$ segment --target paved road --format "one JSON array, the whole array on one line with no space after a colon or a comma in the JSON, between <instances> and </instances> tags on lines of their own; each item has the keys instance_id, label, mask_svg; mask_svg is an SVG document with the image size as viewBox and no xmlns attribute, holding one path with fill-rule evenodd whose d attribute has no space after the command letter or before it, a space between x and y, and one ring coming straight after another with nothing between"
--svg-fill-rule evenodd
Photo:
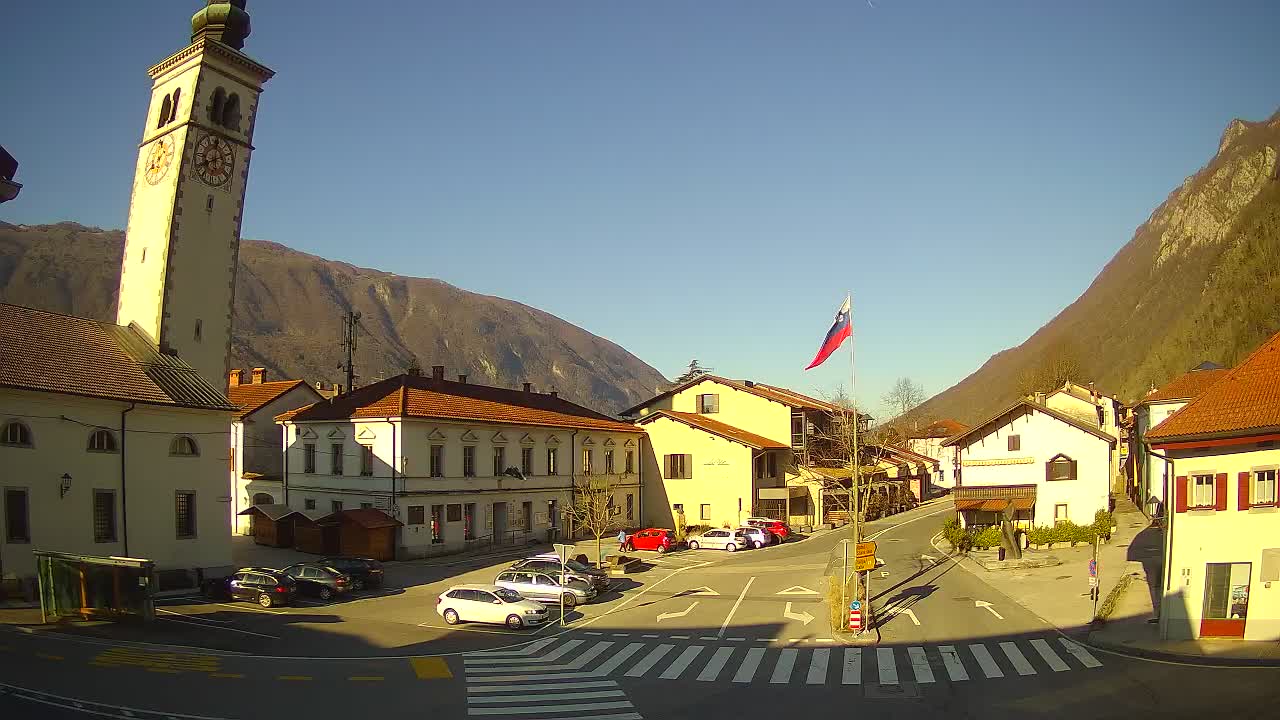
<instances>
[{"instance_id":1,"label":"paved road","mask_svg":"<svg viewBox=\"0 0 1280 720\"><path fill-rule=\"evenodd\" d=\"M423 584L385 598L343 604L340 612L309 608L268 615L243 607L175 606L185 614L182 639L194 642L240 635L204 627L218 624L274 638L245 635L239 646L260 654L130 645L115 638L88 642L45 633L0 633L0 717L247 718L368 713L371 707L388 716L476 717L497 720L711 718L847 711L873 716L936 717L942 712L985 717L1068 716L1129 718L1151 712L1168 717L1270 717L1280 695L1280 670L1187 667L1136 660L1079 646L933 551L928 544L940 520L935 506L869 525L887 562L871 588L878 602L903 611L887 614L877 647L843 647L829 627L824 578L843 534L835 532L767 550L733 553L698 551L651 558L653 566L604 603L586 607L569 626L517 633L487 628L448 629L432 626L434 588ZM311 649L366 649L345 659L296 658L290 630ZM462 580L493 573L479 563L459 566Z\"/></svg>"}]
</instances>

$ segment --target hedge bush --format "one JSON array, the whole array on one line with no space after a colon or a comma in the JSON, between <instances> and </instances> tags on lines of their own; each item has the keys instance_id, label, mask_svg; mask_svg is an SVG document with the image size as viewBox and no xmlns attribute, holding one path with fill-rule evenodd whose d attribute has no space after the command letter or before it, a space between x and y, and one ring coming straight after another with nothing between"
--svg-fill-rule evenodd
<instances>
[{"instance_id":1,"label":"hedge bush","mask_svg":"<svg viewBox=\"0 0 1280 720\"><path fill-rule=\"evenodd\" d=\"M973 537L972 546L982 549L987 549L1001 546L1001 533L999 528L995 526L987 526L976 532L971 531Z\"/></svg>"},{"instance_id":2,"label":"hedge bush","mask_svg":"<svg viewBox=\"0 0 1280 720\"><path fill-rule=\"evenodd\" d=\"M1107 540L1111 535L1112 519L1111 513L1099 510L1093 523L1081 526L1068 521L1049 526L1033 526L1028 533L1029 544L1033 546L1052 546L1058 544L1072 545L1079 544L1092 544L1098 536Z\"/></svg>"}]
</instances>

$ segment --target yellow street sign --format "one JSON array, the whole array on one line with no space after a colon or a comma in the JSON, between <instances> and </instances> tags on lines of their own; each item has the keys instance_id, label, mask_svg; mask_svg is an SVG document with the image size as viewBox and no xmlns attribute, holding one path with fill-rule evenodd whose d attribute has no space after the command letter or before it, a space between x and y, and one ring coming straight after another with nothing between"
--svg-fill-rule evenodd
<instances>
[{"instance_id":1,"label":"yellow street sign","mask_svg":"<svg viewBox=\"0 0 1280 720\"><path fill-rule=\"evenodd\" d=\"M856 558L854 568L855 572L860 572L872 570L876 567L876 558L873 556L868 556L866 557L860 557Z\"/></svg>"},{"instance_id":2,"label":"yellow street sign","mask_svg":"<svg viewBox=\"0 0 1280 720\"><path fill-rule=\"evenodd\" d=\"M861 559L861 558L870 557L874 558L877 547L877 543L871 541L857 543L856 548L855 557Z\"/></svg>"}]
</instances>

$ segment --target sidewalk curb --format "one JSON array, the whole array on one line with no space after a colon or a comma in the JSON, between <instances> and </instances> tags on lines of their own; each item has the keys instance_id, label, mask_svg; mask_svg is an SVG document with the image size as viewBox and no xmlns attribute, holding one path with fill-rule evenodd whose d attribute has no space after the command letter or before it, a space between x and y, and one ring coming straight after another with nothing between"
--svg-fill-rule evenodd
<instances>
[{"instance_id":1,"label":"sidewalk curb","mask_svg":"<svg viewBox=\"0 0 1280 720\"><path fill-rule=\"evenodd\" d=\"M1198 665L1207 665L1226 668L1235 667L1239 668L1254 667L1275 668L1280 667L1280 659L1252 658L1227 658L1215 656L1186 654L1148 648L1131 646L1094 637L1096 630L1083 639L1086 644L1095 648L1122 655L1177 664Z\"/></svg>"}]
</instances>

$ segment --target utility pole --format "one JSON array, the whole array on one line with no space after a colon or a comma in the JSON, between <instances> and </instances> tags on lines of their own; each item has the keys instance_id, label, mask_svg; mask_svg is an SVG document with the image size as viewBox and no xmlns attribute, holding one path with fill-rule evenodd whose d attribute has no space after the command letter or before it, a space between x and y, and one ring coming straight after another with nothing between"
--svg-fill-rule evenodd
<instances>
[{"instance_id":1,"label":"utility pole","mask_svg":"<svg viewBox=\"0 0 1280 720\"><path fill-rule=\"evenodd\" d=\"M357 336L358 324L361 317L360 312L348 311L343 320L343 335L342 342L346 355L345 368L346 378L346 389L349 393L353 388L355 374L353 360L353 353L357 346Z\"/></svg>"}]
</instances>

